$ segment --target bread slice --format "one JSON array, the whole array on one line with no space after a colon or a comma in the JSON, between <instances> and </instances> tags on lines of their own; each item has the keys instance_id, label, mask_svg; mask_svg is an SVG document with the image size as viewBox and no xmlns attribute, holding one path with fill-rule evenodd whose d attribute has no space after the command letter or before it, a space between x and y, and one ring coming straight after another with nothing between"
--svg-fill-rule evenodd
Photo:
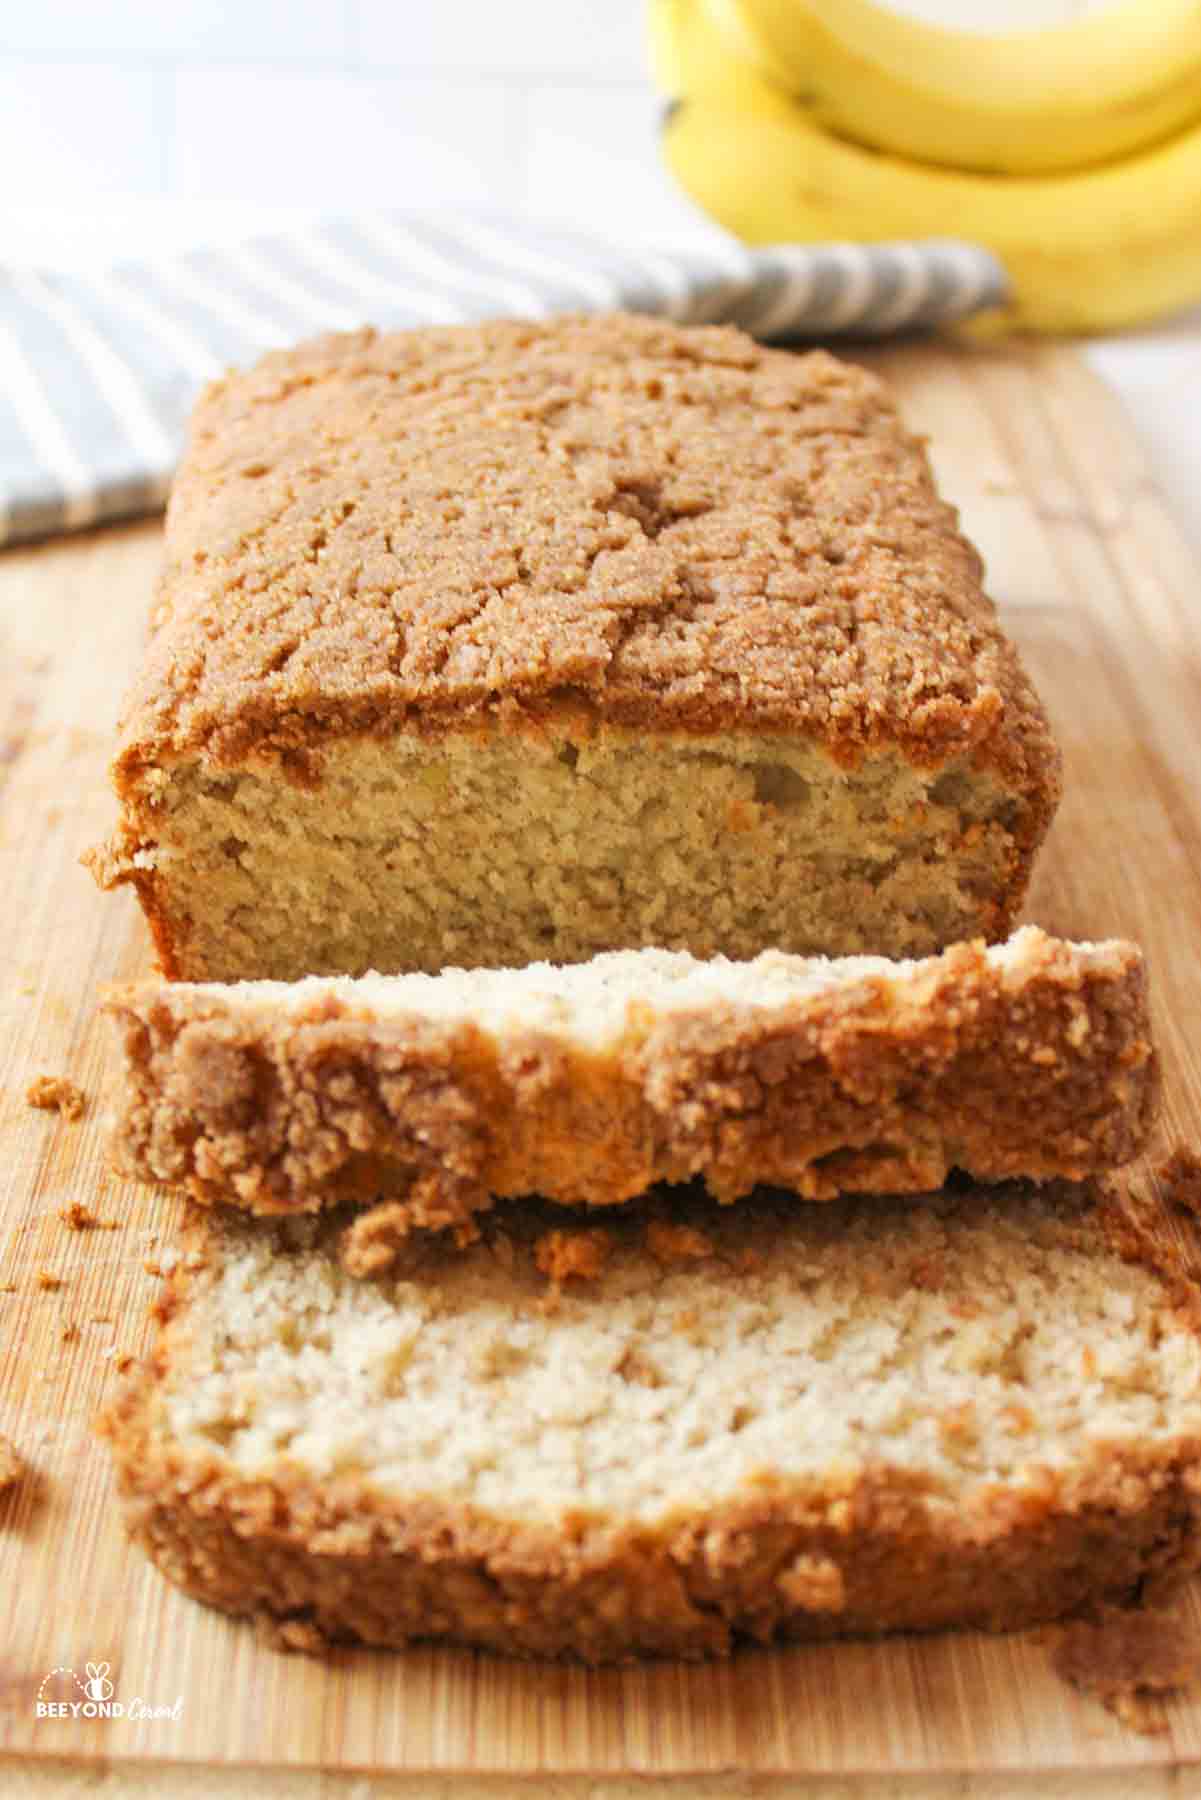
<instances>
[{"instance_id":1,"label":"bread slice","mask_svg":"<svg viewBox=\"0 0 1201 1800\"><path fill-rule=\"evenodd\" d=\"M1028 926L1002 946L963 945L923 962L805 960L769 951L747 965L659 951L612 953L585 965L233 986L142 983L112 990L104 1003L118 1026L125 1073L113 1146L122 1171L262 1212L311 1209L348 1199L386 1202L356 1227L353 1250L366 1267L411 1225L461 1224L499 1198L535 1192L555 1201L599 1206L628 1200L658 1181L703 1178L726 1201L770 1181L820 1201L844 1191L930 1191L957 1165L981 1178L1081 1176L1130 1160L1145 1144L1159 1095L1142 956L1130 943L1066 944Z\"/></svg>"},{"instance_id":2,"label":"bread slice","mask_svg":"<svg viewBox=\"0 0 1201 1800\"><path fill-rule=\"evenodd\" d=\"M323 338L208 387L171 498L154 636L128 705L113 774L122 812L113 840L91 858L99 879L137 887L166 975L202 980L580 961L605 950L653 945L747 958L762 950L913 955L1010 930L1059 792L1059 760L1038 701L980 586L981 567L878 379L824 355L764 349L736 331L613 316Z\"/></svg>"},{"instance_id":3,"label":"bread slice","mask_svg":"<svg viewBox=\"0 0 1201 1800\"><path fill-rule=\"evenodd\" d=\"M604 1230L536 1206L493 1215L468 1250L418 1233L389 1277L356 1281L339 1263L337 1215L264 1222L225 1210L193 1213L187 1251L170 1279L158 1345L104 1419L134 1533L169 1578L212 1605L283 1622L285 1640L309 1647L341 1638L388 1646L423 1637L600 1661L640 1653L724 1653L737 1640L973 1625L1000 1629L1027 1625L1191 1571L1201 1559L1201 1354L1193 1291L1163 1271L1112 1193L1058 1184L943 1193L916 1205L878 1200L798 1209L767 1192L725 1210L680 1191L607 1216Z\"/></svg>"}]
</instances>

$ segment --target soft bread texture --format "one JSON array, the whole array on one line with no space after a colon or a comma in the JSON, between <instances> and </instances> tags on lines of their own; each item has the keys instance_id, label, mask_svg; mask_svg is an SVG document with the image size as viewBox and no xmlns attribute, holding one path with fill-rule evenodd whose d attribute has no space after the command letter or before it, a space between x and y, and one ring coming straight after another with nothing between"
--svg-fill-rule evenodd
<instances>
[{"instance_id":1,"label":"soft bread texture","mask_svg":"<svg viewBox=\"0 0 1201 1800\"><path fill-rule=\"evenodd\" d=\"M124 1072L113 1150L125 1173L183 1185L194 1197L269 1212L311 1209L349 1199L383 1203L355 1230L355 1257L368 1268L412 1225L460 1225L501 1198L533 1193L564 1203L602 1206L631 1199L656 1182L700 1176L725 1201L768 1181L821 1201L845 1191L923 1191L939 1187L954 1165L983 1178L1081 1176L1129 1161L1146 1143L1160 1093L1141 954L1130 943L1068 944L1028 926L1002 946L962 945L926 961L800 959L771 951L746 964L657 951L609 953L586 965L222 986L147 982L112 990L105 1001L122 1045Z\"/></svg>"},{"instance_id":2,"label":"soft bread texture","mask_svg":"<svg viewBox=\"0 0 1201 1800\"><path fill-rule=\"evenodd\" d=\"M200 401L168 513L165 566L147 658L127 707L114 773L122 814L112 841L91 858L99 880L136 884L168 976L210 980L580 960L609 949L652 945L748 957L771 945L795 952L925 954L957 939L1006 935L1058 797L1060 763L1039 703L980 586L980 565L879 381L826 355L766 350L738 332L614 316L325 338L212 385Z\"/></svg>"},{"instance_id":3,"label":"soft bread texture","mask_svg":"<svg viewBox=\"0 0 1201 1800\"><path fill-rule=\"evenodd\" d=\"M466 1251L417 1233L388 1277L356 1281L338 1259L339 1215L262 1222L228 1211L194 1213L151 1360L128 1379L105 1421L134 1532L167 1576L208 1603L282 1624L284 1640L312 1648L338 1638L392 1646L421 1637L600 1661L641 1653L723 1654L738 1640L956 1626L1021 1627L1186 1574L1201 1560L1201 1358L1192 1285L1165 1269L1119 1197L1102 1189L1016 1186L945 1192L918 1204L872 1200L798 1209L765 1191L729 1210L678 1190L606 1217L604 1230L549 1208L492 1216Z\"/></svg>"}]
</instances>

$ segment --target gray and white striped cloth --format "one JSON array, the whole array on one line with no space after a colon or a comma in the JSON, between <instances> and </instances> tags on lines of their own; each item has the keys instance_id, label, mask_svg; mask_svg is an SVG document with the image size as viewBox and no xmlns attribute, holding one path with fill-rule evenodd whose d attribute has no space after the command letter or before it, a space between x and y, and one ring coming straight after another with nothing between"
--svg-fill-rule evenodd
<instances>
[{"instance_id":1,"label":"gray and white striped cloth","mask_svg":"<svg viewBox=\"0 0 1201 1800\"><path fill-rule=\"evenodd\" d=\"M80 276L0 269L0 545L154 511L163 504L193 399L202 383L222 370L321 331L354 328L367 321L389 327L623 308L668 316L682 322L732 322L766 340L877 336L935 327L1004 301L1003 270L985 250L953 241L744 249L735 243L668 253L615 246L570 230L486 217L438 218L377 214L334 220L307 231Z\"/></svg>"}]
</instances>

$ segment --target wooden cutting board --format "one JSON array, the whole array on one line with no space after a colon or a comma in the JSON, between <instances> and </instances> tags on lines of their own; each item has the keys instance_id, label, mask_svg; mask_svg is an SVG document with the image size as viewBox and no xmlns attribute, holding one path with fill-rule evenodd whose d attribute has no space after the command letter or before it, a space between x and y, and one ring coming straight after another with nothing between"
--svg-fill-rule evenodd
<instances>
[{"instance_id":1,"label":"wooden cutting board","mask_svg":"<svg viewBox=\"0 0 1201 1800\"><path fill-rule=\"evenodd\" d=\"M745 1652L720 1667L663 1664L599 1673L426 1648L401 1656L346 1653L328 1665L272 1652L242 1627L181 1597L123 1541L105 1454L89 1432L122 1358L145 1347L156 1257L172 1238L177 1203L106 1175L101 1124L112 1067L93 1009L98 984L148 968L147 940L130 898L99 895L76 859L110 824L104 768L117 700L136 657L158 552L156 525L123 528L0 557L0 1169L0 1427L28 1458L29 1474L0 1504L0 1792L53 1792L108 1771L105 1792L202 1792L343 1793L366 1771L374 1794L611 1794L648 1775L680 1794L1166 1794L1201 1788L1201 1697L1162 1703L1160 1736L1137 1736L1054 1675L1046 1633ZM1047 702L1067 754L1066 798L1036 879L1028 916L1067 936L1133 935L1148 946L1168 1081L1163 1142L1201 1135L1201 578L1157 492L1116 405L1071 352L1051 346L987 351L909 346L871 356L899 386L910 421L930 436L941 479L988 558L991 588ZM38 1719L37 1693L74 1698L90 1664L107 1663L115 1700L179 1707L179 1718ZM26 1105L26 1086L37 1074L70 1075L88 1094L87 1116L74 1124ZM118 1228L73 1232L59 1215L79 1201ZM1184 1604L1201 1644L1201 1609L1194 1594Z\"/></svg>"}]
</instances>

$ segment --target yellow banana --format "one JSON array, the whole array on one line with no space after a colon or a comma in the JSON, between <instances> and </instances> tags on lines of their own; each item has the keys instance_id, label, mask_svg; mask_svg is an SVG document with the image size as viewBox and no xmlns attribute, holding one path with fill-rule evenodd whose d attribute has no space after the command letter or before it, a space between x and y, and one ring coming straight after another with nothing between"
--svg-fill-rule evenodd
<instances>
[{"instance_id":1,"label":"yellow banana","mask_svg":"<svg viewBox=\"0 0 1201 1800\"><path fill-rule=\"evenodd\" d=\"M1018 178L952 171L904 161L859 147L824 130L810 112L752 74L740 71L737 92L701 94L674 107L663 132L668 167L692 199L730 231L751 244L946 236L971 238L998 253L1015 287L1011 321L1024 327L1066 332L1110 330L1140 323L1201 298L1201 124L1133 158L1070 175Z\"/></svg>"},{"instance_id":2,"label":"yellow banana","mask_svg":"<svg viewBox=\"0 0 1201 1800\"><path fill-rule=\"evenodd\" d=\"M800 0L792 5L785 57L778 56L772 48L771 35L756 25L753 8L744 6L741 0L694 0L693 11L697 16L693 34L700 37L714 36L743 63L787 93L795 95L798 85L796 70L800 67L810 70L823 48L823 35L812 15L805 11Z\"/></svg>"},{"instance_id":3,"label":"yellow banana","mask_svg":"<svg viewBox=\"0 0 1201 1800\"><path fill-rule=\"evenodd\" d=\"M648 26L651 73L658 88L671 99L717 93L730 100L743 91L752 105L759 85L758 65L749 46L736 37L739 28L731 6L726 32L715 28L705 14L703 0L650 0Z\"/></svg>"},{"instance_id":4,"label":"yellow banana","mask_svg":"<svg viewBox=\"0 0 1201 1800\"><path fill-rule=\"evenodd\" d=\"M997 35L949 30L899 14L877 0L703 0L711 27L740 59L809 107L817 121L841 136L917 160L990 172L1031 173L1077 169L1122 157L1182 131L1201 117L1201 0L1120 0L1073 23Z\"/></svg>"}]
</instances>

